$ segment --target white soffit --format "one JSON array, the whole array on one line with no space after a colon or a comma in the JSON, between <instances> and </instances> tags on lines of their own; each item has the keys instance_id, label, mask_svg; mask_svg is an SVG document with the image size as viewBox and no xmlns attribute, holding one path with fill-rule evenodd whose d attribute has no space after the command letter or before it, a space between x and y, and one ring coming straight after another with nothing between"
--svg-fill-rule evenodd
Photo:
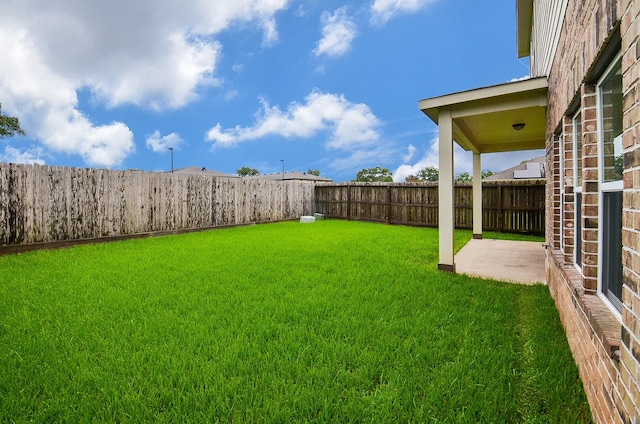
<instances>
[{"instance_id":1,"label":"white soffit","mask_svg":"<svg viewBox=\"0 0 640 424\"><path fill-rule=\"evenodd\" d=\"M546 78L535 78L482 88L422 100L418 103L420 110L438 124L440 110L446 109L451 112L454 140L464 149L479 153L540 149L545 147L546 110L548 84ZM521 130L514 129L515 124L525 124Z\"/></svg>"}]
</instances>

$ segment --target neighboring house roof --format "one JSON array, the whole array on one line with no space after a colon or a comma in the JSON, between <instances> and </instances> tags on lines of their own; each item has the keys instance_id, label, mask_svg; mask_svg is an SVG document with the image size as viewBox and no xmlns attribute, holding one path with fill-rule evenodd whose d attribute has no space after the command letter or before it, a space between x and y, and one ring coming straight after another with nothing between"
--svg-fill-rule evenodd
<instances>
[{"instance_id":1,"label":"neighboring house roof","mask_svg":"<svg viewBox=\"0 0 640 424\"><path fill-rule=\"evenodd\" d=\"M237 175L229 174L218 171L206 169L205 167L192 166L173 170L173 173L181 174L194 175L212 176L219 177L238 177ZM166 172L171 173L171 170Z\"/></svg>"},{"instance_id":2,"label":"neighboring house roof","mask_svg":"<svg viewBox=\"0 0 640 424\"><path fill-rule=\"evenodd\" d=\"M312 174L296 171L288 171L284 173L284 178L283 173L279 173L260 175L251 178L258 178L272 180L301 180L305 181L326 182L332 182L333 180L329 178Z\"/></svg>"},{"instance_id":3,"label":"neighboring house roof","mask_svg":"<svg viewBox=\"0 0 640 424\"><path fill-rule=\"evenodd\" d=\"M497 173L483 179L485 181L524 179L545 179L545 156L541 156L521 163L520 164L508 169Z\"/></svg>"}]
</instances>

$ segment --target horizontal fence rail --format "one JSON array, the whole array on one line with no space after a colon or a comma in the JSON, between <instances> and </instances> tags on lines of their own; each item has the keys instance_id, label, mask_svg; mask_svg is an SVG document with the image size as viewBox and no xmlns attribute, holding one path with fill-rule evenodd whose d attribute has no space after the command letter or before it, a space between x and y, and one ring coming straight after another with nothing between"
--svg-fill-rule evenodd
<instances>
[{"instance_id":1,"label":"horizontal fence rail","mask_svg":"<svg viewBox=\"0 0 640 424\"><path fill-rule=\"evenodd\" d=\"M329 217L347 219L386 222L390 224L417 225L438 227L438 184L347 183L345 184L323 184L316 186L315 203L316 212ZM523 233L540 235L544 234L545 194L545 182L537 180L516 181L483 182L482 198L483 216L483 230L490 231ZM455 221L456 228L469 229L473 228L473 201L472 186L468 184L457 184L454 189Z\"/></svg>"},{"instance_id":2,"label":"horizontal fence rail","mask_svg":"<svg viewBox=\"0 0 640 424\"><path fill-rule=\"evenodd\" d=\"M303 181L273 181L251 178L232 178L135 171L124 171L0 163L0 246L19 245L73 240L94 239L149 233L156 233L292 219L314 213L314 183Z\"/></svg>"}]
</instances>

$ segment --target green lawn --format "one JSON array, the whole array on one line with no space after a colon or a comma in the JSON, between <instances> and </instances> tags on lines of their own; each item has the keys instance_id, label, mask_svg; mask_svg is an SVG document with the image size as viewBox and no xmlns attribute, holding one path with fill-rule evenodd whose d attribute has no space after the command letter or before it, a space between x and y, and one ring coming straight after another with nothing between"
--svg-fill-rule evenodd
<instances>
[{"instance_id":1,"label":"green lawn","mask_svg":"<svg viewBox=\"0 0 640 424\"><path fill-rule=\"evenodd\" d=\"M554 305L545 286L519 286L439 272L437 268L437 229L330 220L309 224L289 222L94 245L0 257L0 422L311 422L524 423L591 422L589 408ZM463 246L472 233L456 232L456 245Z\"/></svg>"}]
</instances>

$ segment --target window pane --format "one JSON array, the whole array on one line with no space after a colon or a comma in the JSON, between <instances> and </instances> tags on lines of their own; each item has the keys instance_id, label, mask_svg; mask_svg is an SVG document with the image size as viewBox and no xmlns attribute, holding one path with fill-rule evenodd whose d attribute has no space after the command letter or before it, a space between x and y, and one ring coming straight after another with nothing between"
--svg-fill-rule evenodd
<instances>
[{"instance_id":1,"label":"window pane","mask_svg":"<svg viewBox=\"0 0 640 424\"><path fill-rule=\"evenodd\" d=\"M600 86L601 112L601 118L603 141L603 181L608 182L622 180L622 109L623 105L622 90L622 84L621 61L619 60L612 69L610 73L604 78Z\"/></svg>"},{"instance_id":2,"label":"window pane","mask_svg":"<svg viewBox=\"0 0 640 424\"><path fill-rule=\"evenodd\" d=\"M582 128L581 113L579 113L574 117L573 126L574 132L575 154L575 163L576 171L575 186L581 186L582 182Z\"/></svg>"},{"instance_id":3,"label":"window pane","mask_svg":"<svg viewBox=\"0 0 640 424\"><path fill-rule=\"evenodd\" d=\"M623 108L621 60L619 57L609 69L599 84L598 88L599 102L600 149L599 156L601 166L600 185L601 219L599 225L601 243L599 247L599 254L601 255L600 286L603 295L620 311L622 307L622 207L622 156Z\"/></svg>"},{"instance_id":4,"label":"window pane","mask_svg":"<svg viewBox=\"0 0 640 424\"><path fill-rule=\"evenodd\" d=\"M612 192L603 192L603 216L604 220L602 228L603 234L603 252L602 291L617 309L621 311L622 285L622 202L623 195L621 191L616 191Z\"/></svg>"}]
</instances>

